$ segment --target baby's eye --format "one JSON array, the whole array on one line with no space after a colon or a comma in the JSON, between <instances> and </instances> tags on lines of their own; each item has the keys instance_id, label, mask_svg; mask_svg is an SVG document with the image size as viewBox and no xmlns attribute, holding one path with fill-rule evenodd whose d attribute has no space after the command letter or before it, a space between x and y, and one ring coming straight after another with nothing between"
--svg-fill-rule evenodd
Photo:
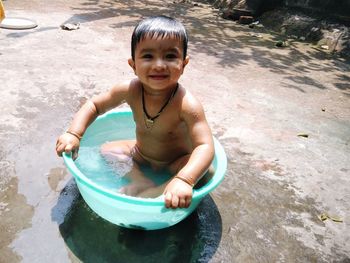
<instances>
[{"instance_id":1,"label":"baby's eye","mask_svg":"<svg viewBox=\"0 0 350 263\"><path fill-rule=\"evenodd\" d=\"M176 59L178 57L177 54L173 53L168 53L170 54L166 54L166 59Z\"/></svg>"},{"instance_id":2,"label":"baby's eye","mask_svg":"<svg viewBox=\"0 0 350 263\"><path fill-rule=\"evenodd\" d=\"M144 54L143 53L142 58L146 59L150 59L154 57L150 54Z\"/></svg>"}]
</instances>

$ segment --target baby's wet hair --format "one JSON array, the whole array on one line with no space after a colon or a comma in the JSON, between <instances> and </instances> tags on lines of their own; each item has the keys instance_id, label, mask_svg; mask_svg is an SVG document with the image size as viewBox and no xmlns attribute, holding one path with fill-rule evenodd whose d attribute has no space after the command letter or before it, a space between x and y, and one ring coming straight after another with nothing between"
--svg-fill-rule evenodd
<instances>
[{"instance_id":1,"label":"baby's wet hair","mask_svg":"<svg viewBox=\"0 0 350 263\"><path fill-rule=\"evenodd\" d=\"M176 20L170 17L164 16L152 16L141 21L135 28L132 35L131 44L131 55L133 60L135 60L135 53L136 47L139 42L143 40L147 37L154 38L160 38L173 37L179 39L183 44L183 52L184 56L183 59L185 59L187 54L188 36L186 30L182 24Z\"/></svg>"}]
</instances>

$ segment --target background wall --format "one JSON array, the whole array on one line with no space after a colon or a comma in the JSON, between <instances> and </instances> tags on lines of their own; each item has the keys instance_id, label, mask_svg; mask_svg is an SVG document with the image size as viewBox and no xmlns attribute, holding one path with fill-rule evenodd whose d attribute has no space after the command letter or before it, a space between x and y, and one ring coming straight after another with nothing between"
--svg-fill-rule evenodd
<instances>
[{"instance_id":1,"label":"background wall","mask_svg":"<svg viewBox=\"0 0 350 263\"><path fill-rule=\"evenodd\" d=\"M336 0L338 1L330 0L207 0L215 6L220 8L237 9L243 9L252 11L253 14L259 14L265 11L273 8L282 6L291 7L296 7L301 8L306 10L326 12L331 13L329 14L344 16L350 18L350 0Z\"/></svg>"},{"instance_id":2,"label":"background wall","mask_svg":"<svg viewBox=\"0 0 350 263\"><path fill-rule=\"evenodd\" d=\"M307 9L314 9L314 10L327 12L341 15L350 17L350 0L336 0L338 1L330 0L284 0L284 5L292 7L299 7ZM265 1L260 1L263 2Z\"/></svg>"}]
</instances>

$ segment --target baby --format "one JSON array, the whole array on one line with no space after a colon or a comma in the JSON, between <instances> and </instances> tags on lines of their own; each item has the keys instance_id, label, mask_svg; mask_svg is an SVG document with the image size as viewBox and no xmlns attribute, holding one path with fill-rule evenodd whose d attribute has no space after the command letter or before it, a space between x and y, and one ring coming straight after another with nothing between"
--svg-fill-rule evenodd
<instances>
[{"instance_id":1,"label":"baby","mask_svg":"<svg viewBox=\"0 0 350 263\"><path fill-rule=\"evenodd\" d=\"M117 84L107 92L94 97L86 102L76 114L68 130L58 138L56 146L57 155L62 156L63 152L72 153L75 160L79 148L80 140L90 124L95 120L97 116L126 102L131 108L136 126L136 139L109 142L101 146L101 154L108 160L123 161L132 158L132 166L126 175L132 180L130 184L122 188L120 192L129 195L144 197L154 197L164 194L166 208L181 208L188 207L191 203L193 187L204 177L210 176L211 165L214 155L214 148L212 135L201 104L195 97L178 82L189 60L187 53L188 36L184 27L181 23L172 18L164 16L157 16L142 20L134 29L131 42L131 58L127 61L137 77L125 83ZM144 175L141 166L148 166L156 171L167 169L173 176L170 180L159 186L155 186L153 182Z\"/></svg>"}]
</instances>

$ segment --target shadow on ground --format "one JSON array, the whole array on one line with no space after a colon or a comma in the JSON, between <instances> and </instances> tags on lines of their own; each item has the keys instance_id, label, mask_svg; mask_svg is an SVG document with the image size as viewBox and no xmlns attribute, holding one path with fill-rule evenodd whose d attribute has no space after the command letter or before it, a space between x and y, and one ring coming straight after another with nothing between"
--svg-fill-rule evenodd
<instances>
[{"instance_id":1,"label":"shadow on ground","mask_svg":"<svg viewBox=\"0 0 350 263\"><path fill-rule=\"evenodd\" d=\"M277 73L284 77L287 83L284 87L294 89L304 93L308 91L299 87L301 83L307 83L310 90L317 89L327 90L326 85L315 78L302 78L290 76L317 70L322 70L330 73L341 66L335 57L325 52L311 48L306 51L300 49L296 40L276 53L276 41L285 40L285 36L275 34L264 28L251 28L240 25L232 21L222 19L219 14L219 10L212 11L210 5L195 5L190 1L178 1L166 2L161 6L151 1L137 1L129 0L121 1L87 0L77 4L70 4L69 8L76 13L62 23L83 23L95 22L111 18L128 17L127 21L109 23L108 27L114 28L133 27L144 17L161 14L172 16L179 19L185 24L190 36L190 48L197 53L205 53L218 60L218 64L224 67L234 68L243 65L248 65L252 60L263 68L267 68L272 72ZM338 76L335 84L330 84L335 88L343 91L346 96L350 96L348 82L343 76ZM7 37L21 37L27 34L54 29L52 28L38 28L30 32L10 33ZM313 58L326 62L316 64L310 62Z\"/></svg>"},{"instance_id":2,"label":"shadow on ground","mask_svg":"<svg viewBox=\"0 0 350 263\"><path fill-rule=\"evenodd\" d=\"M204 8L200 5L195 6L192 2L176 1L166 3L162 6L157 5L153 2L145 1L136 1L130 0L121 2L115 1L93 0L95 1L87 1L78 6L72 6L71 9L78 12L64 23L77 22L85 23L115 17L125 16L133 18L137 21L130 20L108 25L113 28L134 27L138 21L144 17L162 14L172 16L181 20L185 24L190 36L190 47L197 53L205 53L218 60L218 63L224 67L234 68L243 65L247 65L250 61L254 61L260 66L285 77L289 83L288 88L298 87L302 83L306 82L311 89L326 89L326 86L317 79L309 78L303 79L290 76L317 70L330 71L335 71L334 68L338 68L339 64L331 54L315 49L310 49L306 51L301 50L297 42L293 42L287 47L276 52L275 42L286 38L282 36L273 33L264 28L252 29L246 26L239 25L233 21L220 19L219 10L214 10L215 16L210 10L210 4ZM344 91L344 94L349 95L349 87L345 78L345 81L342 75L338 77L339 82L331 86ZM313 59L327 61L328 67L321 63L316 64L309 61ZM305 93L305 90L296 88L301 92ZM244 49L249 48L249 53Z\"/></svg>"},{"instance_id":3,"label":"shadow on ground","mask_svg":"<svg viewBox=\"0 0 350 263\"><path fill-rule=\"evenodd\" d=\"M72 253L83 262L127 262L131 263L136 262L184 262L207 262L212 258L218 247L221 239L222 231L222 226L221 217L215 204L211 197L207 196L193 213L186 219L174 226L165 229L150 231L146 231L123 228L108 222L97 215L90 209L79 194L75 183L69 182L67 186L61 193L57 204L52 210L52 219L59 223L59 230L66 244Z\"/></svg>"}]
</instances>

